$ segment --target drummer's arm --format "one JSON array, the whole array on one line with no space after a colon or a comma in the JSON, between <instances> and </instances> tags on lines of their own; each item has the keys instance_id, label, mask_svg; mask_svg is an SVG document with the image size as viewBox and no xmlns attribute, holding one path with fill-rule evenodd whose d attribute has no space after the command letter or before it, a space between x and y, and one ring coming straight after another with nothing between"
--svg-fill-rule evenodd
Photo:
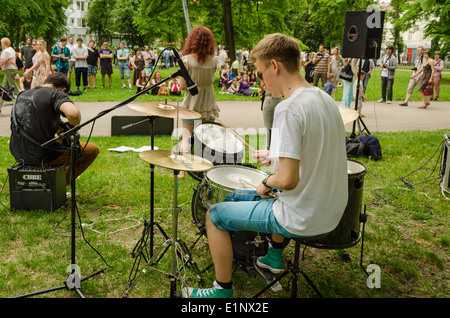
<instances>
[{"instance_id":1,"label":"drummer's arm","mask_svg":"<svg viewBox=\"0 0 450 318\"><path fill-rule=\"evenodd\" d=\"M299 181L299 167L300 161L296 159L280 157L279 162L278 171L274 174L269 176L266 180L266 185L262 184L262 183L258 185L256 192L263 196L269 191L274 188L282 191L286 190L290 190L294 189L297 185Z\"/></svg>"}]
</instances>

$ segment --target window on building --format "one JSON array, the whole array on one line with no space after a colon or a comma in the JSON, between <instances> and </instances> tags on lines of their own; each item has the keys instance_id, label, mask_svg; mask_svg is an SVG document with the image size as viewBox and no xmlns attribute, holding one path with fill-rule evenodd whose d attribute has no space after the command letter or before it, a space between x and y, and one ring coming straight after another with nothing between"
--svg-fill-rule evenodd
<instances>
[{"instance_id":1,"label":"window on building","mask_svg":"<svg viewBox=\"0 0 450 318\"><path fill-rule=\"evenodd\" d=\"M79 11L85 11L85 1L76 1L77 9Z\"/></svg>"}]
</instances>

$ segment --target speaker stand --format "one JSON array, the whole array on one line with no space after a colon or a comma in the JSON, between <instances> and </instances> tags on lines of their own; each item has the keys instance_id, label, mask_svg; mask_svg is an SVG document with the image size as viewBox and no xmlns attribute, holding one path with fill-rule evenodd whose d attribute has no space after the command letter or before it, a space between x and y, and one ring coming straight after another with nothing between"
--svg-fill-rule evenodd
<instances>
[{"instance_id":1,"label":"speaker stand","mask_svg":"<svg viewBox=\"0 0 450 318\"><path fill-rule=\"evenodd\" d=\"M358 125L359 136L360 135L365 131L370 135L370 132L361 117L362 116L358 116L358 117L353 123L352 134L355 135L356 125ZM357 80L357 87L355 101L355 108L354 106L355 111L358 111L358 103L360 92L360 80L361 72L362 60L360 57L359 62L359 64ZM363 129L361 129L361 126L363 126Z\"/></svg>"}]
</instances>

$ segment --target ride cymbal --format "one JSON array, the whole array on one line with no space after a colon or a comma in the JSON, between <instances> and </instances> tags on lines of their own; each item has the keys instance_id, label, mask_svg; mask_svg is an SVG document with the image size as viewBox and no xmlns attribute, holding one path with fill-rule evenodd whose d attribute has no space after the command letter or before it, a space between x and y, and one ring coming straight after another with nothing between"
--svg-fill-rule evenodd
<instances>
[{"instance_id":1,"label":"ride cymbal","mask_svg":"<svg viewBox=\"0 0 450 318\"><path fill-rule=\"evenodd\" d=\"M137 103L133 103L128 105L129 108L139 112L147 114L153 116L176 119L177 117L181 119L197 119L202 118L200 114L194 111L189 110L182 107L178 107L170 104L158 102L139 102Z\"/></svg>"},{"instance_id":2,"label":"ride cymbal","mask_svg":"<svg viewBox=\"0 0 450 318\"><path fill-rule=\"evenodd\" d=\"M359 116L358 112L357 111L350 108L339 106L338 107L339 111L341 115L344 125L350 123L351 123L356 120Z\"/></svg>"},{"instance_id":3,"label":"ride cymbal","mask_svg":"<svg viewBox=\"0 0 450 318\"><path fill-rule=\"evenodd\" d=\"M214 166L211 162L201 157L185 153L179 154L175 154L168 150L149 150L140 153L139 155L141 159L148 162L153 165L178 171L205 171L210 169Z\"/></svg>"}]
</instances>

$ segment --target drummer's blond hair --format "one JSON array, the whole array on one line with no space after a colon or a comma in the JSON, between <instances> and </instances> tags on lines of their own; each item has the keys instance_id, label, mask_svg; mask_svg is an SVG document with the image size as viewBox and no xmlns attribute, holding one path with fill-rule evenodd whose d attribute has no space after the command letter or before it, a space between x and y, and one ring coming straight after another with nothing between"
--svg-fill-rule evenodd
<instances>
[{"instance_id":1,"label":"drummer's blond hair","mask_svg":"<svg viewBox=\"0 0 450 318\"><path fill-rule=\"evenodd\" d=\"M256 62L256 59L268 61L273 59L283 63L286 69L289 73L300 72L301 50L298 42L296 39L280 33L268 34L251 50L250 59Z\"/></svg>"}]
</instances>

